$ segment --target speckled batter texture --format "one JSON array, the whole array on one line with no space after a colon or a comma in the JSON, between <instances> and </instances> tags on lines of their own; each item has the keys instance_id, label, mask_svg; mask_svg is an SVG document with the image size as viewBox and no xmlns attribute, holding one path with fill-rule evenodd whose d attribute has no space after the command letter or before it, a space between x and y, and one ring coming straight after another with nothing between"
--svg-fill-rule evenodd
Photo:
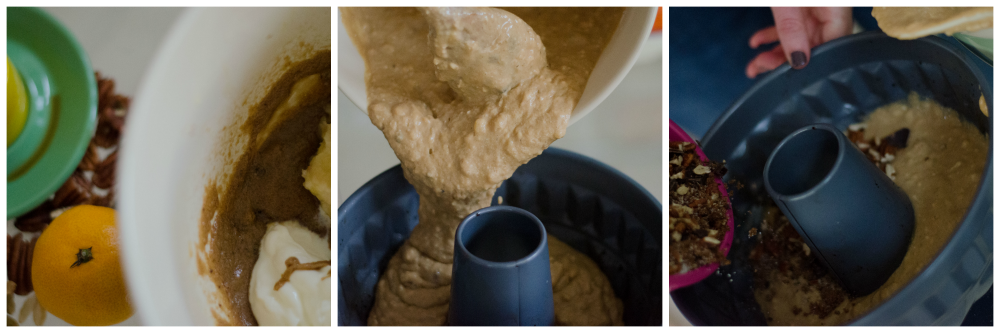
<instances>
[{"instance_id":1,"label":"speckled batter texture","mask_svg":"<svg viewBox=\"0 0 1000 333\"><path fill-rule=\"evenodd\" d=\"M902 128L910 128L907 147L898 151L893 164L896 170L895 183L907 193L914 208L915 218L913 239L901 264L882 287L867 296L845 300L828 316L807 315L810 303L816 302L822 295L804 279L782 279L776 269L768 280L770 287L755 290L755 295L770 325L838 325L852 320L878 306L915 278L937 255L950 240L973 200L987 160L989 141L975 126L962 120L956 111L946 108L931 100L924 99L912 92L908 99L881 107L867 117L866 140L885 137Z\"/></svg>"},{"instance_id":2,"label":"speckled batter texture","mask_svg":"<svg viewBox=\"0 0 1000 333\"><path fill-rule=\"evenodd\" d=\"M621 19L623 7L555 8L504 8L524 20L538 35L512 28L516 40L508 45L532 47L532 38L541 37L545 49L516 53L528 56L546 53L548 66L532 71L507 67L512 77L538 72L501 93L511 81L477 77L475 81L496 83L497 93L487 90L471 99L462 83L461 65L483 63L482 59L456 65L444 75L435 76L435 65L443 62L431 50L436 38L428 38L429 24L413 7L341 8L346 26L366 62L366 80L369 105L368 112L373 124L381 130L403 166L404 175L420 195L419 222L408 239L389 262L375 289L375 304L368 317L368 326L442 326L447 323L455 229L464 217L476 210L487 206L500 183L511 176L516 168L538 155L554 141L565 134L571 112L578 101L593 67ZM549 236L556 321L560 326L622 326L622 303L615 295L608 280L591 259ZM504 14L482 8L494 14L493 18L502 19ZM513 62L512 67L530 63L525 60ZM504 66L490 66L491 70L504 70Z\"/></svg>"}]
</instances>

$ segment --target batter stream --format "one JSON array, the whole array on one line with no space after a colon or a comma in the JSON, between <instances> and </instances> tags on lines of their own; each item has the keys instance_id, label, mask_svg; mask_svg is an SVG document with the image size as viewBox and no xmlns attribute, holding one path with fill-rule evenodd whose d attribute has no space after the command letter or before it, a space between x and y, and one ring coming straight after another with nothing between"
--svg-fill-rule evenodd
<instances>
[{"instance_id":1,"label":"batter stream","mask_svg":"<svg viewBox=\"0 0 1000 333\"><path fill-rule=\"evenodd\" d=\"M368 319L370 325L445 325L449 305L454 235L460 221L475 210L488 206L496 188L518 168L564 135L571 114L600 55L616 29L624 11L620 8L513 8L504 10L489 8L341 8L341 14L346 29L365 60L368 112L373 124L382 131L401 163L405 176L420 196L419 224L394 256L376 286L375 302ZM548 237L557 325L621 325L623 307L603 273L591 259L552 237Z\"/></svg>"}]
</instances>

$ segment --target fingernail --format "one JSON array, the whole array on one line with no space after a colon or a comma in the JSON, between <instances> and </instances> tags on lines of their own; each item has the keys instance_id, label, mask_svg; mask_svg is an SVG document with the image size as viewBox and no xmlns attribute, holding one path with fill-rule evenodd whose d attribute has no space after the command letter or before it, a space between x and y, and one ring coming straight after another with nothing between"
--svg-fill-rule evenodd
<instances>
[{"instance_id":1,"label":"fingernail","mask_svg":"<svg viewBox=\"0 0 1000 333\"><path fill-rule=\"evenodd\" d=\"M796 51L791 54L791 66L796 69L800 69L806 66L807 61L804 52L800 51Z\"/></svg>"}]
</instances>

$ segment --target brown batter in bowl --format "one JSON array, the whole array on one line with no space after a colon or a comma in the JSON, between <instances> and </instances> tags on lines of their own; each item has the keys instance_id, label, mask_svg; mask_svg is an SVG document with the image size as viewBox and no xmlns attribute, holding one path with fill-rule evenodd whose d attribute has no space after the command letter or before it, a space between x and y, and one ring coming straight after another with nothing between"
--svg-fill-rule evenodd
<instances>
[{"instance_id":1,"label":"brown batter in bowl","mask_svg":"<svg viewBox=\"0 0 1000 333\"><path fill-rule=\"evenodd\" d=\"M291 65L271 87L260 102L249 108L249 116L239 129L250 137L246 150L238 159L226 184L211 183L207 186L199 233L201 247L208 245L212 250L208 252L206 273L218 287L222 297L220 306L235 322L215 317L220 324L244 325L257 325L249 300L249 286L253 269L258 258L260 243L269 222L297 220L308 229L322 236L330 235L330 227L320 221L320 201L303 186L302 170L306 169L323 139L318 124L330 121L327 107L331 104L330 54L328 50L319 52L311 58ZM296 106L279 113L280 108L293 94L293 87L301 80L314 75L319 75L319 83L303 91L294 91L299 100Z\"/></svg>"}]
</instances>

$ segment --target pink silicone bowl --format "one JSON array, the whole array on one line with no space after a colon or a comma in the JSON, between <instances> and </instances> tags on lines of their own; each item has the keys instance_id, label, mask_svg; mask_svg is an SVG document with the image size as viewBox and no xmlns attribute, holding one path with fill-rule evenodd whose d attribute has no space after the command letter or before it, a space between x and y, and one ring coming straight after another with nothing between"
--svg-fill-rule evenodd
<instances>
[{"instance_id":1,"label":"pink silicone bowl","mask_svg":"<svg viewBox=\"0 0 1000 333\"><path fill-rule=\"evenodd\" d=\"M688 286L698 282L707 277L718 269L719 265L717 262L706 266L699 267L682 274L672 275L669 276L669 285L670 291ZM734 219L728 194L722 180L716 179L720 190L730 207L727 213L729 230L725 235L719 247L727 256L732 244L734 225ZM671 142L678 141L691 142L697 144L682 128L670 120L669 139ZM703 162L709 160L704 154L699 145L696 149L696 153Z\"/></svg>"}]
</instances>

